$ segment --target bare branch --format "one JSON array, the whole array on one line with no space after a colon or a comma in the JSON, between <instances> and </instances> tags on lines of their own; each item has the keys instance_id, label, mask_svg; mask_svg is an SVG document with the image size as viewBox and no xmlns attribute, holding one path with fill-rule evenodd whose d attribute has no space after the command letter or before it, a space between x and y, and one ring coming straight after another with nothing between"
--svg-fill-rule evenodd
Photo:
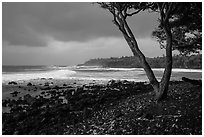
<instances>
[{"instance_id":1,"label":"bare branch","mask_svg":"<svg viewBox=\"0 0 204 137\"><path fill-rule=\"evenodd\" d=\"M128 16L131 16L137 14L141 11L149 8L153 5L153 3L149 3L151 4L148 4L139 8L137 11L130 13L125 14Z\"/></svg>"},{"instance_id":2,"label":"bare branch","mask_svg":"<svg viewBox=\"0 0 204 137\"><path fill-rule=\"evenodd\" d=\"M168 7L166 14L166 17L164 19L165 23L169 18L170 14L172 10L172 6L173 4L172 1Z\"/></svg>"},{"instance_id":3,"label":"bare branch","mask_svg":"<svg viewBox=\"0 0 204 137\"><path fill-rule=\"evenodd\" d=\"M129 14L130 13L125 14L128 16L131 16L138 13L142 10L144 10L142 8L134 12Z\"/></svg>"}]
</instances>

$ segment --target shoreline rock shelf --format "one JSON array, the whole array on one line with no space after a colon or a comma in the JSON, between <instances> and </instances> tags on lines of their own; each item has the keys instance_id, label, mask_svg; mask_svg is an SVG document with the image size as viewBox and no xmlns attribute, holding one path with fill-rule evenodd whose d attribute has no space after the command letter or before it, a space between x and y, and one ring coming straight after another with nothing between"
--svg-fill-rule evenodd
<instances>
[{"instance_id":1,"label":"shoreline rock shelf","mask_svg":"<svg viewBox=\"0 0 204 137\"><path fill-rule=\"evenodd\" d=\"M50 86L42 87L41 94L34 96L27 94L17 100L11 99L4 99L1 106L10 108L10 113L2 113L2 134L6 135L9 134L21 134L25 135L32 134L107 134L187 134L202 134L202 100L201 93L202 89L201 86L195 85L180 81L171 82L167 100L162 101L161 106L155 104L153 98L153 89L149 84L142 82L117 81L113 80L106 85L92 84L88 85L76 86L75 87L68 84L64 84L61 86L54 85ZM193 109L193 114L189 111Z\"/></svg>"}]
</instances>

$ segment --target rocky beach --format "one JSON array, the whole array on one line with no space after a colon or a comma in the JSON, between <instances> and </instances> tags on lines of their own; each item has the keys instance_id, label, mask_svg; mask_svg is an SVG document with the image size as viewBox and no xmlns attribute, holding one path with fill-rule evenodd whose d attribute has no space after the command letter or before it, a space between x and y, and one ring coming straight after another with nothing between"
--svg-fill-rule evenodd
<instances>
[{"instance_id":1,"label":"rocky beach","mask_svg":"<svg viewBox=\"0 0 204 137\"><path fill-rule=\"evenodd\" d=\"M81 81L72 80L74 81L47 79L43 78L37 81L20 81L22 82L11 81L2 85L3 92L2 105L3 109L2 116L2 134L5 135L44 135L54 134L63 135L82 135L91 135L95 134L99 135L108 134L115 135L113 134L136 135L161 134L180 135L189 134L198 135L202 134L202 85L195 85L182 81L171 81L167 99L157 104L154 100L154 95L152 87L147 82L135 82L129 81L111 80L106 83L99 83L93 80L85 83Z\"/></svg>"},{"instance_id":2,"label":"rocky beach","mask_svg":"<svg viewBox=\"0 0 204 137\"><path fill-rule=\"evenodd\" d=\"M95 2L59 2L2 2L2 75L1 79L2 85L2 135L8 135L202 135L202 2Z\"/></svg>"}]
</instances>

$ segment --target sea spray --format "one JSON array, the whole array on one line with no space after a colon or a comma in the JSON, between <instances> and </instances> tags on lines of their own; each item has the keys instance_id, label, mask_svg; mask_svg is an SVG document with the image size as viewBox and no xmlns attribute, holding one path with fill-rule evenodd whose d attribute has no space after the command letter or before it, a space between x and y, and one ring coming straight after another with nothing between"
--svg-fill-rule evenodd
<instances>
[{"instance_id":1,"label":"sea spray","mask_svg":"<svg viewBox=\"0 0 204 137\"><path fill-rule=\"evenodd\" d=\"M28 80L39 79L44 78L49 79L47 78L60 79L67 79L67 77L72 75L76 73L75 71L69 70L52 70L52 71L36 72L26 72L16 73L12 73L8 74L10 73L4 74L2 76L2 82L4 83L10 81Z\"/></svg>"}]
</instances>

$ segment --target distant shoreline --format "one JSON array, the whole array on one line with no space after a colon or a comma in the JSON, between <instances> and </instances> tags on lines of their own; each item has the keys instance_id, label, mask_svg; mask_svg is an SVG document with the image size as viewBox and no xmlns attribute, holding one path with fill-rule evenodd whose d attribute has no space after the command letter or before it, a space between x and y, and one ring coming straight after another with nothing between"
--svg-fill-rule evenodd
<instances>
[{"instance_id":1,"label":"distant shoreline","mask_svg":"<svg viewBox=\"0 0 204 137\"><path fill-rule=\"evenodd\" d=\"M78 64L78 66L98 66L114 68L142 68L142 67L139 61L136 57L132 56L128 56L124 57L119 57L103 58L91 59L82 64ZM175 68L195 69L202 69L202 54L198 54L198 55L185 56L181 56L177 55L178 56L173 56L173 63L172 67ZM151 68L163 68L166 66L165 61L165 57L155 57L153 58L146 58L146 59L149 64Z\"/></svg>"}]
</instances>

